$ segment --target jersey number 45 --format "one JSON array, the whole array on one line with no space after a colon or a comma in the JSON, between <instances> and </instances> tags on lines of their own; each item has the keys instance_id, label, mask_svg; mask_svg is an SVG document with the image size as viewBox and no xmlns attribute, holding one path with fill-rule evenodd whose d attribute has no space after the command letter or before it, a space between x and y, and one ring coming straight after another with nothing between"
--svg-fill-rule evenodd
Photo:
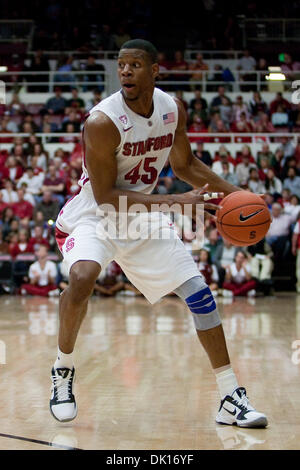
<instances>
[{"instance_id":1,"label":"jersey number 45","mask_svg":"<svg viewBox=\"0 0 300 470\"><path fill-rule=\"evenodd\" d=\"M132 169L124 176L125 180L129 180L131 184L136 184L140 180L145 184L152 184L156 180L158 172L156 168L150 165L156 161L158 157L147 157L142 160ZM141 173L140 171L141 168Z\"/></svg>"}]
</instances>

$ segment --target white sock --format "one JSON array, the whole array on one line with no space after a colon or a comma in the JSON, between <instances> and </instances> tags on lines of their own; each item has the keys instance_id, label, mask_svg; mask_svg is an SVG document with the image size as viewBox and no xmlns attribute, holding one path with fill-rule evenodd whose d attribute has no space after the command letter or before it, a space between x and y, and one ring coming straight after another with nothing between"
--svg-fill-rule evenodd
<instances>
[{"instance_id":1,"label":"white sock","mask_svg":"<svg viewBox=\"0 0 300 470\"><path fill-rule=\"evenodd\" d=\"M74 365L73 361L73 357L72 353L68 354L66 354L60 351L59 347L58 349L58 353L57 358L54 364L54 369L61 368L67 368L72 369Z\"/></svg>"},{"instance_id":2,"label":"white sock","mask_svg":"<svg viewBox=\"0 0 300 470\"><path fill-rule=\"evenodd\" d=\"M232 395L233 391L239 386L235 375L232 369L230 364L227 365L216 369L214 369L214 371L216 376L217 386L218 384L220 394L222 399L227 395Z\"/></svg>"}]
</instances>

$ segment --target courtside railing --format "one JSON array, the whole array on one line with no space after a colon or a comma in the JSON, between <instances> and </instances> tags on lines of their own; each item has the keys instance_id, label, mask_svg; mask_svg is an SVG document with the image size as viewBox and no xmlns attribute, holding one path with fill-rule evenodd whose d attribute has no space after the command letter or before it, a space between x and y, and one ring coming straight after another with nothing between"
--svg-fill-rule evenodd
<instances>
[{"instance_id":1,"label":"courtside railing","mask_svg":"<svg viewBox=\"0 0 300 470\"><path fill-rule=\"evenodd\" d=\"M212 143L216 144L218 143L241 144L245 143L254 144L261 144L266 143L271 144L275 143L279 145L282 141L283 138L287 138L296 146L300 140L300 135L297 133L280 132L276 133L234 133L230 132L226 133L208 133L200 132L194 133L188 132L187 134L189 138L193 143L200 142ZM61 132L53 133L39 133L34 133L40 140L43 145L51 143L61 144L77 142L81 140L81 133L65 133ZM12 144L15 137L21 137L25 140L30 137L31 134L27 133L0 133L0 151L7 146L2 144Z\"/></svg>"},{"instance_id":2,"label":"courtside railing","mask_svg":"<svg viewBox=\"0 0 300 470\"><path fill-rule=\"evenodd\" d=\"M157 84L165 89L165 91L173 91L179 89L187 91L192 91L197 87L204 92L210 91L214 91L221 85L226 87L228 91L238 92L241 91L275 91L274 86L278 88L278 91L291 90L292 82L300 78L300 71L284 73L286 80L276 80L268 81L265 77L269 75L269 71L252 71L230 70L231 76L225 78L225 70L161 70L157 82ZM64 71L52 71L34 72L26 71L18 72L0 71L0 80L4 81L6 86L7 91L23 89L30 92L41 91L41 86L45 92L52 93L55 86L70 87L76 86L82 91L91 86L95 88L100 87L105 90L111 78L111 74L106 71L95 71L73 70L68 72ZM96 78L93 81L87 80L87 76L92 76Z\"/></svg>"}]
</instances>

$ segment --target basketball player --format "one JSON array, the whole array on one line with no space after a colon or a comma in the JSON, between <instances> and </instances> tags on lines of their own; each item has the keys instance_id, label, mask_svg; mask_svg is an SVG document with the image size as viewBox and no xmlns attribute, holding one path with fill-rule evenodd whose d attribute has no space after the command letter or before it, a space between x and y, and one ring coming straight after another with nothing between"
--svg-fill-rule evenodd
<instances>
[{"instance_id":1,"label":"basketball player","mask_svg":"<svg viewBox=\"0 0 300 470\"><path fill-rule=\"evenodd\" d=\"M150 42L136 39L126 42L120 50L118 60L118 73L121 84L121 90L102 101L93 108L85 122L83 132L84 154L80 193L64 206L57 219L57 241L69 270L69 285L61 294L59 312L60 319L58 343L58 354L52 370L52 394L49 409L58 421L70 421L77 416L77 406L72 390L75 373L72 355L80 326L86 314L88 301L100 272L111 260L115 260L138 290L152 303L173 291L184 300L192 313L198 337L210 360L220 393L221 404L215 420L220 423L245 427L265 427L267 423L266 415L256 411L249 403L245 388L240 387L231 366L220 317L210 290L166 215L166 205L204 204L204 209L216 209L216 206L207 202L206 185L220 197L241 189L230 184L216 175L204 164L194 157L186 133L185 112L180 102L155 87L155 80L159 73L156 49ZM102 227L103 213L96 212L98 207L109 207L122 214L121 196L126 196L128 209L134 204L143 204L149 213L125 214L131 221L138 217L142 227L146 230L151 222L151 231L164 235L158 239L125 239L121 237L104 237ZM174 173L182 180L199 189L184 194L168 195L151 195L159 175L168 157ZM162 209L151 211L152 204L164 204Z\"/></svg>"}]
</instances>

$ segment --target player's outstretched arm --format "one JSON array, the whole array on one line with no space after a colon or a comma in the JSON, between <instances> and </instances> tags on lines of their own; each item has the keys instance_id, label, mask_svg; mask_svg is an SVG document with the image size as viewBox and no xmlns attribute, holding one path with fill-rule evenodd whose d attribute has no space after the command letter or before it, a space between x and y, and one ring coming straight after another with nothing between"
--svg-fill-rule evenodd
<instances>
[{"instance_id":1,"label":"player's outstretched arm","mask_svg":"<svg viewBox=\"0 0 300 470\"><path fill-rule=\"evenodd\" d=\"M167 195L150 195L135 191L127 190L123 190L116 187L117 173L117 169L116 150L120 143L120 135L118 130L114 124L108 116L101 112L97 112L92 114L85 122L84 133L84 138L86 161L87 168L94 196L96 201L99 205L104 204L112 204L117 211L122 210L119 206L120 196L127 196L127 208L135 204L143 204L147 211L151 211L153 206L163 206L162 212L167 212L167 208L176 207L176 204L182 205L187 203L192 204L202 203L206 201L201 190L195 190L185 194ZM205 202L205 209L217 209L216 205Z\"/></svg>"},{"instance_id":2,"label":"player's outstretched arm","mask_svg":"<svg viewBox=\"0 0 300 470\"><path fill-rule=\"evenodd\" d=\"M186 133L186 114L184 109L179 100L175 99L178 109L178 123L173 144L169 158L171 166L175 174L182 180L190 184L194 187L203 187L207 182L210 191L222 192L226 195L242 189L229 183L216 174L206 165L195 157L193 154L189 140Z\"/></svg>"}]
</instances>

